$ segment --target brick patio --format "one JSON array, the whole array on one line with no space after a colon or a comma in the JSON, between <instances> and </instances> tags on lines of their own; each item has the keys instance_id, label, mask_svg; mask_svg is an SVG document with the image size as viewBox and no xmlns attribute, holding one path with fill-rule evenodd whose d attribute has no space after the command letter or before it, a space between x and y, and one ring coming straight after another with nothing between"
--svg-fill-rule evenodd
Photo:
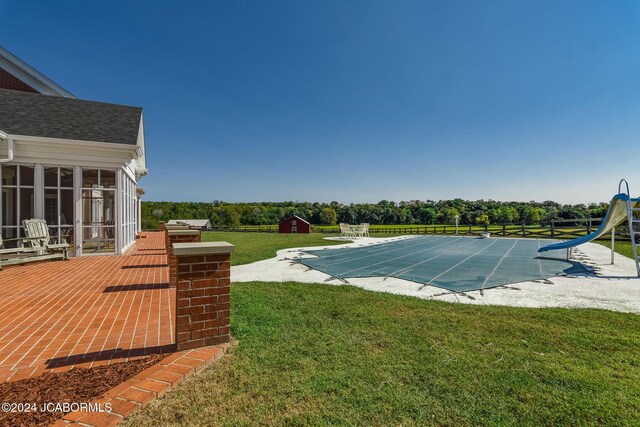
<instances>
[{"instance_id":1,"label":"brick patio","mask_svg":"<svg viewBox=\"0 0 640 427\"><path fill-rule=\"evenodd\" d=\"M8 267L0 272L0 306L4 308L0 313L0 381L15 381L38 375L48 369L58 372L70 369L74 366L88 367L124 361L150 354L170 352L174 350L174 320L175 288L170 288L163 233L144 233L145 238L137 240L136 247L125 256L99 256L75 258L68 261L55 261Z\"/></svg>"}]
</instances>

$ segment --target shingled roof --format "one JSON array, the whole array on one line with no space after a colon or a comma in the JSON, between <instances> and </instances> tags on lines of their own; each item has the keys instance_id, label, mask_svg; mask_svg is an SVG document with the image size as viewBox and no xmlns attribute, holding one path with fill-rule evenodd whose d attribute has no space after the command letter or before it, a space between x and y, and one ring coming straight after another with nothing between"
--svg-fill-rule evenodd
<instances>
[{"instance_id":1,"label":"shingled roof","mask_svg":"<svg viewBox=\"0 0 640 427\"><path fill-rule=\"evenodd\" d=\"M8 134L41 137L136 145L142 112L142 108L38 94L17 91L0 89L0 129Z\"/></svg>"}]
</instances>

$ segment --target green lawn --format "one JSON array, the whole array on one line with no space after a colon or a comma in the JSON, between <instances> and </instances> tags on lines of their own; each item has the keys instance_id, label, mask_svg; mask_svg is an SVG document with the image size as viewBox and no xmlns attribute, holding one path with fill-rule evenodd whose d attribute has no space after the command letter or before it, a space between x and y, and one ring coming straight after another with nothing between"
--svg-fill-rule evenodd
<instances>
[{"instance_id":1,"label":"green lawn","mask_svg":"<svg viewBox=\"0 0 640 427\"><path fill-rule=\"evenodd\" d=\"M323 238L333 236L329 234L312 233L308 234L286 234L270 233L248 232L202 232L202 241L226 241L236 245L236 249L232 255L231 260L232 265L240 265L274 257L277 251L281 249L306 246L316 246L341 244L345 242L324 240Z\"/></svg>"},{"instance_id":2,"label":"green lawn","mask_svg":"<svg viewBox=\"0 0 640 427\"><path fill-rule=\"evenodd\" d=\"M310 285L293 283L237 283L232 286L232 334L239 342L229 355L144 409L141 413L125 421L125 426L306 425L439 425L462 426L489 425L637 425L640 418L640 316L592 309L531 309L453 304L365 291L351 286Z\"/></svg>"}]
</instances>

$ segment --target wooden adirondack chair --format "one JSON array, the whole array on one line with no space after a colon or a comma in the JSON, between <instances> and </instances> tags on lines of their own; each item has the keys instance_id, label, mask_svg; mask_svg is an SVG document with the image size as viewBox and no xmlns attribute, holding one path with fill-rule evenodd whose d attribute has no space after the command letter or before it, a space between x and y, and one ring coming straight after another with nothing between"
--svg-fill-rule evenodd
<instances>
[{"instance_id":1,"label":"wooden adirondack chair","mask_svg":"<svg viewBox=\"0 0 640 427\"><path fill-rule=\"evenodd\" d=\"M27 220L23 220L23 225L27 241L30 243L31 247L37 251L41 255L50 255L53 259L61 255L64 260L68 259L68 244L59 242L57 243L51 243L51 237L49 233L49 229L45 220L41 219L31 219Z\"/></svg>"}]
</instances>

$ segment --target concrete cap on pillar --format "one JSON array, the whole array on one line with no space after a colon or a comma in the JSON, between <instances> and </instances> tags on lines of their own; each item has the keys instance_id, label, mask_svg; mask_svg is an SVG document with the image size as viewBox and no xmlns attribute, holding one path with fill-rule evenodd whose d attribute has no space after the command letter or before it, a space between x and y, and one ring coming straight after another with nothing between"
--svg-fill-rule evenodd
<instances>
[{"instance_id":1,"label":"concrete cap on pillar","mask_svg":"<svg viewBox=\"0 0 640 427\"><path fill-rule=\"evenodd\" d=\"M201 234L199 230L179 229L167 229L167 232L169 236L185 235L196 235Z\"/></svg>"},{"instance_id":2,"label":"concrete cap on pillar","mask_svg":"<svg viewBox=\"0 0 640 427\"><path fill-rule=\"evenodd\" d=\"M230 253L235 250L235 246L227 242L199 242L195 243L173 243L173 251L176 256L182 256L201 255Z\"/></svg>"}]
</instances>

